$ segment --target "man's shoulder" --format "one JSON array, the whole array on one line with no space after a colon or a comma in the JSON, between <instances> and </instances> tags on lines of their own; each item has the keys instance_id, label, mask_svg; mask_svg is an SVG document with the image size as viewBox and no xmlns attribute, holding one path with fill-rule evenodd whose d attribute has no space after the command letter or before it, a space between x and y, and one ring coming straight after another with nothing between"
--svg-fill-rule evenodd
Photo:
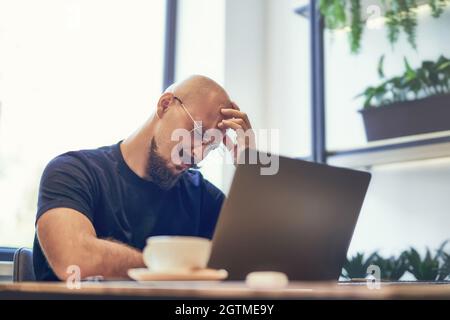
<instances>
[{"instance_id":1,"label":"man's shoulder","mask_svg":"<svg viewBox=\"0 0 450 320\"><path fill-rule=\"evenodd\" d=\"M55 157L48 163L47 167L58 166L70 166L68 167L77 166L75 167L83 166L87 166L94 163L99 162L103 162L108 160L114 160L114 149L115 145L110 146L106 146L94 149L84 149L73 151L69 151L59 155Z\"/></svg>"},{"instance_id":2,"label":"man's shoulder","mask_svg":"<svg viewBox=\"0 0 450 320\"><path fill-rule=\"evenodd\" d=\"M112 166L108 166L108 162L112 164L116 161L114 154L114 146L108 146L95 149L85 149L66 152L55 157L45 166L43 173L43 178L45 178L63 175L65 176L70 175L76 177L84 176L85 177L89 176L90 177L96 176L99 171L109 170Z\"/></svg>"}]
</instances>

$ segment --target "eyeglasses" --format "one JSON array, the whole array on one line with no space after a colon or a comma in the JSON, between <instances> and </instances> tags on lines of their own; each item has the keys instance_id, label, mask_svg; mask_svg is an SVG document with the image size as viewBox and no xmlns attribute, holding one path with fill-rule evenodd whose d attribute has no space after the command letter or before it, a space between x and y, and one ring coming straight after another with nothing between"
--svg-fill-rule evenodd
<instances>
[{"instance_id":1,"label":"eyeglasses","mask_svg":"<svg viewBox=\"0 0 450 320\"><path fill-rule=\"evenodd\" d=\"M189 132L193 138L194 140L194 144L197 142L201 142L201 144L207 148L208 152L218 148L219 147L221 143L214 140L214 137L208 135L208 133L203 134L203 126L202 126L200 121L196 121L192 116L180 98L174 96L174 99L179 102L181 106L187 114L192 121L194 125L194 128Z\"/></svg>"},{"instance_id":2,"label":"eyeglasses","mask_svg":"<svg viewBox=\"0 0 450 320\"><path fill-rule=\"evenodd\" d=\"M203 131L202 133L203 126L200 124L198 124L202 122L198 121L194 120L194 119L184 104L181 99L175 96L174 99L179 102L181 106L187 114L192 121L194 125L194 127L189 133L194 136L194 141L202 141L203 139Z\"/></svg>"}]
</instances>

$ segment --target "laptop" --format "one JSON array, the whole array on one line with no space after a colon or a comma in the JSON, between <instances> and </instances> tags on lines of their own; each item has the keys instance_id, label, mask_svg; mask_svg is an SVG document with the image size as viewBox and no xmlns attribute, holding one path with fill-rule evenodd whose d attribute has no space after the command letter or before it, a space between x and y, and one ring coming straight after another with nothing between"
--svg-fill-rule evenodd
<instances>
[{"instance_id":1,"label":"laptop","mask_svg":"<svg viewBox=\"0 0 450 320\"><path fill-rule=\"evenodd\" d=\"M259 159L274 156L256 152L258 161L253 164L242 164L237 167L228 197L223 205L213 238L211 256L209 264L210 268L223 268L229 272L229 280L244 280L251 271L276 271L285 273L291 281L338 281L371 178L370 173L336 167L283 157L279 157L278 173L271 175L262 175L260 170L266 167Z\"/></svg>"}]
</instances>

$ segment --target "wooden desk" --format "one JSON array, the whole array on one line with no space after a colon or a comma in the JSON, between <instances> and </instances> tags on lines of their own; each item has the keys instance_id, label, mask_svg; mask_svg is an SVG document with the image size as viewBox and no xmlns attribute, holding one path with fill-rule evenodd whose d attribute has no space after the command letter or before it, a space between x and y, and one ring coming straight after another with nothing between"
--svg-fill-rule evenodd
<instances>
[{"instance_id":1,"label":"wooden desk","mask_svg":"<svg viewBox=\"0 0 450 320\"><path fill-rule=\"evenodd\" d=\"M103 299L107 298L134 299L266 299L443 299L450 300L450 283L445 284L395 283L383 283L380 289L369 290L365 284L308 283L291 283L286 289L251 289L241 282L206 283L196 282L155 282L142 284L134 282L102 282L100 283L82 283L80 289L68 289L64 283L22 283L18 284L8 283L0 284L0 299L32 298L43 299L51 298L70 299Z\"/></svg>"}]
</instances>

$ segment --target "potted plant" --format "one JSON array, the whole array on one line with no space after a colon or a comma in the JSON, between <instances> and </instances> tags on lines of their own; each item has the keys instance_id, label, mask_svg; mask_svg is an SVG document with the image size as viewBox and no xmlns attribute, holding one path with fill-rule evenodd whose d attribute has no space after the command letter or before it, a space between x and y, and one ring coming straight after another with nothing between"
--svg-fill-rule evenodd
<instances>
[{"instance_id":1,"label":"potted plant","mask_svg":"<svg viewBox=\"0 0 450 320\"><path fill-rule=\"evenodd\" d=\"M450 274L450 268L448 260L449 255L443 250L447 242L444 242L441 246L437 251L435 255L432 255L430 250L427 248L425 255L422 259L421 255L413 248L412 248L404 253L405 255L408 266L408 271L413 274L416 279L420 281L444 281Z\"/></svg>"},{"instance_id":2,"label":"potted plant","mask_svg":"<svg viewBox=\"0 0 450 320\"><path fill-rule=\"evenodd\" d=\"M387 79L384 75L383 66L384 56L380 60L378 70L379 76L383 80L379 85L369 87L357 97L364 97L364 107L361 111L368 141L378 140L431 132L450 130L450 59L441 55L437 61L423 61L420 67L416 69L412 68L406 58L404 59L405 69L404 74Z\"/></svg>"},{"instance_id":3,"label":"potted plant","mask_svg":"<svg viewBox=\"0 0 450 320\"><path fill-rule=\"evenodd\" d=\"M403 252L397 259L394 255L388 258L384 258L374 251L366 260L363 253L358 253L354 256L346 260L346 261L343 267L342 276L348 280L357 281L365 281L368 275L367 272L370 265L375 265L379 267L381 272L381 281L398 281L404 274L409 269Z\"/></svg>"},{"instance_id":4,"label":"potted plant","mask_svg":"<svg viewBox=\"0 0 450 320\"><path fill-rule=\"evenodd\" d=\"M418 281L443 281L450 280L450 253L443 251L449 241L447 239L440 247L433 256L428 248L423 259L416 249L411 248L402 252L398 257L392 256L388 258L384 258L376 252L372 253L366 260L363 253L358 253L346 260L343 267L341 276L348 280L357 281L366 281L368 274L367 274L369 266L374 265L379 267L381 272L380 276L382 281L399 281L406 272L410 272Z\"/></svg>"}]
</instances>

